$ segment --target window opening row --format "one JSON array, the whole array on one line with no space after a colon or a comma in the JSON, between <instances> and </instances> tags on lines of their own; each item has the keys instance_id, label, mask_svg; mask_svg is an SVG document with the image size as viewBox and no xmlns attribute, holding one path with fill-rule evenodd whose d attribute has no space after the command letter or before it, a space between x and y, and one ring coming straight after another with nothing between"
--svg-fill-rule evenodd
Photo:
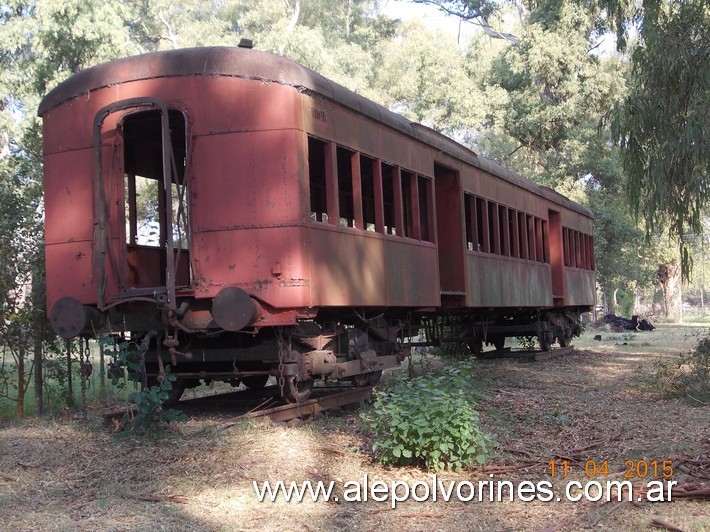
<instances>
[{"instance_id":1,"label":"window opening row","mask_svg":"<svg viewBox=\"0 0 710 532\"><path fill-rule=\"evenodd\" d=\"M467 249L471 251L494 254L544 263L549 263L549 235L548 222L543 219L492 201L466 193L464 198Z\"/></svg>"},{"instance_id":2,"label":"window opening row","mask_svg":"<svg viewBox=\"0 0 710 532\"><path fill-rule=\"evenodd\" d=\"M433 186L432 179L380 161L344 147L308 136L308 149L310 197L310 217L312 221L423 240L434 242L433 211Z\"/></svg>"},{"instance_id":3,"label":"window opening row","mask_svg":"<svg viewBox=\"0 0 710 532\"><path fill-rule=\"evenodd\" d=\"M563 227L563 244L564 262L565 266L585 269L593 271L595 267L594 260L593 236L569 228Z\"/></svg>"}]
</instances>

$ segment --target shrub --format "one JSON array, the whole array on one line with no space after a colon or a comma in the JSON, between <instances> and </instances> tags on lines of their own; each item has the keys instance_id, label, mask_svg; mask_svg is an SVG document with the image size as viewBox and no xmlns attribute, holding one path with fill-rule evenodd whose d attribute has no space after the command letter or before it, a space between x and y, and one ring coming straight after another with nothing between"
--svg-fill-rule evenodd
<instances>
[{"instance_id":1,"label":"shrub","mask_svg":"<svg viewBox=\"0 0 710 532\"><path fill-rule=\"evenodd\" d=\"M137 413L133 418L127 413L124 417L123 423L126 430L159 434L166 423L186 421L188 418L182 411L164 408L164 404L168 401L174 383L176 379L174 375L170 374L168 365L163 381L158 385L147 388L140 392L134 392L129 395L128 400L136 405Z\"/></svg>"},{"instance_id":2,"label":"shrub","mask_svg":"<svg viewBox=\"0 0 710 532\"><path fill-rule=\"evenodd\" d=\"M493 438L482 430L479 421L479 415L475 407L480 394L474 388L470 363L461 363L457 366L446 368L438 373L417 377L410 380L400 377L393 379L393 384L388 390L375 390L373 407L362 415L363 421L376 434L373 449L382 463L394 465L421 465L434 470L448 468L456 470L476 464L483 465L491 457L494 444Z\"/></svg>"},{"instance_id":3,"label":"shrub","mask_svg":"<svg viewBox=\"0 0 710 532\"><path fill-rule=\"evenodd\" d=\"M677 362L663 362L659 364L656 377L657 382L662 392L669 396L690 398L694 403L706 405L710 403L710 333L700 339L692 352L683 356Z\"/></svg>"}]
</instances>

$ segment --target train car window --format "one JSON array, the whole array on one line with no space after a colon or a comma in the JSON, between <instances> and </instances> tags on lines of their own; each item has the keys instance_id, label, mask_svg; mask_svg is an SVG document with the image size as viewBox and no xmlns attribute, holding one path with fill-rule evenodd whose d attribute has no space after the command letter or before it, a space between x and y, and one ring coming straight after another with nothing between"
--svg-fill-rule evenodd
<instances>
[{"instance_id":1,"label":"train car window","mask_svg":"<svg viewBox=\"0 0 710 532\"><path fill-rule=\"evenodd\" d=\"M571 267L578 267L577 260L577 252L576 245L577 247L576 231L570 229L570 239L571 247L570 245L571 261Z\"/></svg>"},{"instance_id":2,"label":"train car window","mask_svg":"<svg viewBox=\"0 0 710 532\"><path fill-rule=\"evenodd\" d=\"M126 174L125 183L125 194L126 244L155 247L160 247L160 202L158 180L144 177Z\"/></svg>"},{"instance_id":3,"label":"train car window","mask_svg":"<svg viewBox=\"0 0 710 532\"><path fill-rule=\"evenodd\" d=\"M473 243L475 238L473 228L473 218L472 209L475 209L475 204L472 200L472 196L468 194L464 194L465 225L466 233L466 249L470 251L477 250Z\"/></svg>"},{"instance_id":4,"label":"train car window","mask_svg":"<svg viewBox=\"0 0 710 532\"><path fill-rule=\"evenodd\" d=\"M490 253L490 244L488 226L488 219L486 215L487 209L486 200L480 198L476 198L475 203L476 207L475 211L478 239L478 250L486 253Z\"/></svg>"},{"instance_id":5,"label":"train car window","mask_svg":"<svg viewBox=\"0 0 710 532\"><path fill-rule=\"evenodd\" d=\"M570 248L570 252L572 255L570 259L573 268L579 268L579 264L577 261L577 231L570 230L570 242L573 244Z\"/></svg>"},{"instance_id":6,"label":"train car window","mask_svg":"<svg viewBox=\"0 0 710 532\"><path fill-rule=\"evenodd\" d=\"M595 258L594 253L593 236L589 236L589 249L590 265L590 269L593 270L595 269Z\"/></svg>"},{"instance_id":7,"label":"train car window","mask_svg":"<svg viewBox=\"0 0 710 532\"><path fill-rule=\"evenodd\" d=\"M185 116L178 110L168 110L168 118L175 175L171 181L172 202L172 212L167 212L165 197L162 192L163 170L161 143L161 115L159 111L143 111L130 114L123 120L124 151L123 155L124 171L124 209L126 232L126 244L135 246L166 247L168 230L172 232L173 248L188 249L188 223L189 205L186 184L182 182L185 178L186 138Z\"/></svg>"},{"instance_id":8,"label":"train car window","mask_svg":"<svg viewBox=\"0 0 710 532\"><path fill-rule=\"evenodd\" d=\"M541 220L542 231L542 235L543 243L542 241L543 258L542 262L546 263L550 263L550 251L548 222L545 220Z\"/></svg>"},{"instance_id":9,"label":"train car window","mask_svg":"<svg viewBox=\"0 0 710 532\"><path fill-rule=\"evenodd\" d=\"M539 262L545 262L545 257L543 240L542 219L535 217L535 228L536 250L536 260Z\"/></svg>"},{"instance_id":10,"label":"train car window","mask_svg":"<svg viewBox=\"0 0 710 532\"><path fill-rule=\"evenodd\" d=\"M594 270L594 259L593 236L568 228L562 227L564 258L564 266L569 267L580 268L590 270Z\"/></svg>"},{"instance_id":11,"label":"train car window","mask_svg":"<svg viewBox=\"0 0 710 532\"><path fill-rule=\"evenodd\" d=\"M513 209L508 209L508 223L510 243L510 256L516 258L520 258L519 249L518 219L517 211Z\"/></svg>"},{"instance_id":12,"label":"train car window","mask_svg":"<svg viewBox=\"0 0 710 532\"><path fill-rule=\"evenodd\" d=\"M587 254L586 235L580 233L580 241L581 263L581 267L587 269L588 269Z\"/></svg>"},{"instance_id":13,"label":"train car window","mask_svg":"<svg viewBox=\"0 0 710 532\"><path fill-rule=\"evenodd\" d=\"M382 163L383 202L384 212L384 232L387 234L397 235L399 232L396 226L395 205L395 185L394 181L396 176L395 167Z\"/></svg>"},{"instance_id":14,"label":"train car window","mask_svg":"<svg viewBox=\"0 0 710 532\"><path fill-rule=\"evenodd\" d=\"M504 256L510 256L510 239L508 217L508 209L503 205L498 205L498 220L500 244L500 254Z\"/></svg>"},{"instance_id":15,"label":"train car window","mask_svg":"<svg viewBox=\"0 0 710 532\"><path fill-rule=\"evenodd\" d=\"M339 225L343 227L355 227L353 187L353 175L352 171L353 159L357 154L351 150L338 146L337 149L337 164L339 211L340 214Z\"/></svg>"},{"instance_id":16,"label":"train car window","mask_svg":"<svg viewBox=\"0 0 710 532\"><path fill-rule=\"evenodd\" d=\"M434 242L433 211L433 185L432 180L423 176L418 176L417 180L418 185L419 212L421 235L421 239L430 242Z\"/></svg>"},{"instance_id":17,"label":"train car window","mask_svg":"<svg viewBox=\"0 0 710 532\"><path fill-rule=\"evenodd\" d=\"M324 222L328 222L327 208L326 177L326 143L309 136L308 141L309 184L310 192L310 216L312 221Z\"/></svg>"},{"instance_id":18,"label":"train car window","mask_svg":"<svg viewBox=\"0 0 710 532\"><path fill-rule=\"evenodd\" d=\"M360 154L360 167L363 220L364 228L368 231L376 232L376 218L375 181L374 177L375 165L379 163L374 159Z\"/></svg>"},{"instance_id":19,"label":"train car window","mask_svg":"<svg viewBox=\"0 0 710 532\"><path fill-rule=\"evenodd\" d=\"M402 199L404 220L404 236L417 239L420 238L419 224L418 187L415 180L415 175L407 171L401 170Z\"/></svg>"},{"instance_id":20,"label":"train car window","mask_svg":"<svg viewBox=\"0 0 710 532\"><path fill-rule=\"evenodd\" d=\"M520 258L528 260L528 242L526 220L526 215L522 212L518 212L518 234Z\"/></svg>"},{"instance_id":21,"label":"train car window","mask_svg":"<svg viewBox=\"0 0 710 532\"><path fill-rule=\"evenodd\" d=\"M498 226L497 204L488 201L488 222L490 246L490 252L494 254L500 254L500 236Z\"/></svg>"},{"instance_id":22,"label":"train car window","mask_svg":"<svg viewBox=\"0 0 710 532\"><path fill-rule=\"evenodd\" d=\"M537 261L537 250L535 234L535 230L534 217L531 215L526 215L526 220L527 228L529 260L533 261Z\"/></svg>"}]
</instances>

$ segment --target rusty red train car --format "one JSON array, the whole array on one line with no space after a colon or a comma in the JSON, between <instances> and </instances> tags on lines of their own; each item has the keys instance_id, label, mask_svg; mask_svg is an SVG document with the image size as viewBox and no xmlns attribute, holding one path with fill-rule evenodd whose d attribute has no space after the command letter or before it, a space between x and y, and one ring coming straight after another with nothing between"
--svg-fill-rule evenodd
<instances>
[{"instance_id":1,"label":"rusty red train car","mask_svg":"<svg viewBox=\"0 0 710 532\"><path fill-rule=\"evenodd\" d=\"M168 363L179 379L177 391L203 380L226 380L257 388L276 375L285 397L294 402L306 398L315 379L343 379L362 385L375 382L383 370L399 363L424 327L424 342L438 342L444 329L479 354L484 343L502 347L507 336L537 336L544 350L557 340L564 346L579 329L579 316L594 304L593 215L588 209L495 164L428 128L412 122L285 58L246 48L212 47L159 52L114 61L80 72L48 93L39 108L44 130L47 292L49 317L56 332L64 338L101 334L127 335L143 345L147 376L156 379Z\"/></svg>"}]
</instances>

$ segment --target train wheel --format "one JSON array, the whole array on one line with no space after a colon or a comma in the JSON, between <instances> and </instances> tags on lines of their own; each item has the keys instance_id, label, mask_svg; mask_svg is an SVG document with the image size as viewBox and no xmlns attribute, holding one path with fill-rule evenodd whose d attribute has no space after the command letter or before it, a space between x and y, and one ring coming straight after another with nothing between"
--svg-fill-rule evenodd
<instances>
[{"instance_id":1,"label":"train wheel","mask_svg":"<svg viewBox=\"0 0 710 532\"><path fill-rule=\"evenodd\" d=\"M543 351L550 351L553 340L552 333L546 331L542 331L538 336L538 340L540 345L540 349Z\"/></svg>"},{"instance_id":2,"label":"train wheel","mask_svg":"<svg viewBox=\"0 0 710 532\"><path fill-rule=\"evenodd\" d=\"M558 335L557 339L560 346L561 347L568 347L571 343L571 331L567 328L565 328L562 334Z\"/></svg>"},{"instance_id":3,"label":"train wheel","mask_svg":"<svg viewBox=\"0 0 710 532\"><path fill-rule=\"evenodd\" d=\"M293 377L287 377L285 380L284 385L281 391L281 396L283 400L289 403L299 403L307 400L311 393L314 382L312 379L306 380L300 380L295 376Z\"/></svg>"},{"instance_id":4,"label":"train wheel","mask_svg":"<svg viewBox=\"0 0 710 532\"><path fill-rule=\"evenodd\" d=\"M264 388L269 378L269 375L258 375L256 376L245 377L241 379L241 381L245 387L252 390Z\"/></svg>"},{"instance_id":5,"label":"train wheel","mask_svg":"<svg viewBox=\"0 0 710 532\"><path fill-rule=\"evenodd\" d=\"M358 375L352 377L352 381L354 385L360 387L369 386L373 386L377 384L380 380L382 375L382 371L380 370L364 374Z\"/></svg>"},{"instance_id":6,"label":"train wheel","mask_svg":"<svg viewBox=\"0 0 710 532\"><path fill-rule=\"evenodd\" d=\"M505 346L505 342L506 340L505 336L497 336L493 338L493 344L497 351L498 350L503 350Z\"/></svg>"},{"instance_id":7,"label":"train wheel","mask_svg":"<svg viewBox=\"0 0 710 532\"><path fill-rule=\"evenodd\" d=\"M468 345L469 349L474 356L478 357L482 357L483 345L483 340L479 337L475 337L468 341Z\"/></svg>"}]
</instances>

